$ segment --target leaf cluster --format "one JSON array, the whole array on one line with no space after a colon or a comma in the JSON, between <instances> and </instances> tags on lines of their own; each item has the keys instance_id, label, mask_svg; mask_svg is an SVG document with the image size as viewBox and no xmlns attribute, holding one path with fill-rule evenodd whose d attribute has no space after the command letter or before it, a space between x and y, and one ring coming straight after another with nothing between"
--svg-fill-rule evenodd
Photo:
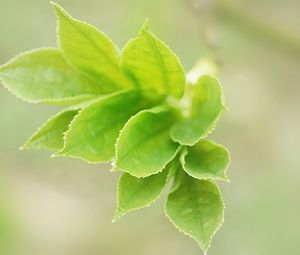
<instances>
[{"instance_id":1,"label":"leaf cluster","mask_svg":"<svg viewBox=\"0 0 300 255\"><path fill-rule=\"evenodd\" d=\"M215 126L218 119L225 108L222 90L219 80L215 76L203 75L193 84L186 81L186 75L178 58L167 45L150 32L146 24L142 27L137 36L129 41L121 51L103 32L93 26L73 18L56 3L52 3L58 20L58 47L38 49L20 54L4 65L0 67L0 78L7 89L17 96L29 102L65 105L64 109L49 119L21 148L28 149L48 149L54 151L54 155L79 158L92 163L97 163L113 161L113 171L121 172L118 187L118 206L114 217L115 221L130 211L147 206L154 202L166 187L170 187L165 207L166 215L178 229L196 240L204 252L209 248L210 239L223 222L224 207L220 191L214 180L227 180L226 171L229 161L229 154L226 148L206 138Z\"/></svg>"}]
</instances>

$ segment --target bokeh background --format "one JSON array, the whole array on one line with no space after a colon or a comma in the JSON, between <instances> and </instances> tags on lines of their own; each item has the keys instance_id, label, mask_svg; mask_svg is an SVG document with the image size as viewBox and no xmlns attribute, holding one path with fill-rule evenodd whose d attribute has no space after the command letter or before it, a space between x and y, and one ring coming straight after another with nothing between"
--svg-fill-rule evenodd
<instances>
[{"instance_id":1,"label":"bokeh background","mask_svg":"<svg viewBox=\"0 0 300 255\"><path fill-rule=\"evenodd\" d=\"M219 66L219 76L223 82L228 110L223 116L211 138L229 147L232 155L232 163L229 170L231 183L221 184L226 205L225 223L213 240L209 255L254 255L300 254L299 238L300 234L300 134L300 2L296 0L143 0L62 0L57 1L75 17L93 24L105 32L121 47L136 34L147 16L150 21L150 27L160 38L167 42L180 58L186 70L190 70L199 57L212 57ZM166 219L163 212L164 197L149 208L131 213L115 224L110 223L116 206L115 197L118 174L109 173L110 165L90 165L79 160L63 158L49 158L49 153L38 151L19 151L18 147L50 116L58 111L58 107L43 105L33 105L22 102L0 86L0 255L97 255L108 254L145 255L162 254L167 255L202 254L194 241L179 233ZM17 53L39 47L56 45L55 31L56 20L49 2L45 0L0 0L0 63L4 63Z\"/></svg>"}]
</instances>

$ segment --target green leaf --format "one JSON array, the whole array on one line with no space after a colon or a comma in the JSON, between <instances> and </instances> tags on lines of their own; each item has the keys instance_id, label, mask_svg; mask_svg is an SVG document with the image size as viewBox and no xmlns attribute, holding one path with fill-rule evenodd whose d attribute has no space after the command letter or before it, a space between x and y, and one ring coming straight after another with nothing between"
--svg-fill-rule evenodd
<instances>
[{"instance_id":1,"label":"green leaf","mask_svg":"<svg viewBox=\"0 0 300 255\"><path fill-rule=\"evenodd\" d=\"M168 164L166 168L168 169L167 183L171 183L171 188L170 192L172 192L178 188L180 184L182 178L182 174L185 174L183 170L182 172L182 169L180 161L180 151L177 156Z\"/></svg>"},{"instance_id":2,"label":"green leaf","mask_svg":"<svg viewBox=\"0 0 300 255\"><path fill-rule=\"evenodd\" d=\"M64 144L64 134L68 129L70 123L78 112L78 110L73 110L69 109L61 112L51 118L39 129L36 132L20 149L43 149L58 150L62 148Z\"/></svg>"},{"instance_id":3,"label":"green leaf","mask_svg":"<svg viewBox=\"0 0 300 255\"><path fill-rule=\"evenodd\" d=\"M221 114L226 108L223 101L223 94L221 85L218 79L211 76L206 75L201 77L195 85L191 86L187 92L186 98L183 99L186 101L190 101L190 105L186 111L182 121L175 124L171 131L171 136L174 141L178 142L183 145L193 145L201 139L206 137L212 130Z\"/></svg>"},{"instance_id":4,"label":"green leaf","mask_svg":"<svg viewBox=\"0 0 300 255\"><path fill-rule=\"evenodd\" d=\"M142 178L137 178L127 173L123 173L119 179L118 190L118 207L115 214L113 222L120 218L127 213L134 210L150 206L154 201L158 199L161 193L166 185L166 179L168 171L164 170L163 172L148 177Z\"/></svg>"},{"instance_id":5,"label":"green leaf","mask_svg":"<svg viewBox=\"0 0 300 255\"><path fill-rule=\"evenodd\" d=\"M220 82L214 77L207 75L216 70L209 61L203 60L186 76L180 61L167 45L150 32L145 24L138 36L128 42L121 52L106 35L90 24L74 19L56 3L52 3L58 22L58 49L51 48L22 53L0 68L0 79L6 88L18 97L28 101L71 106L50 118L22 147L30 149L49 149L57 151L53 156L68 156L85 160L93 163L113 161L113 170L123 171L118 187L118 206L114 217L114 221L131 211L148 206L158 198L167 184L170 188L165 210L168 217L177 228L197 241L204 252L208 249L212 237L223 222L224 206L218 185L206 179L218 179L227 180L226 172L230 159L226 148L204 138L211 132L224 109L223 94ZM9 229L1 220L1 207L0 210L0 228ZM5 237L4 242L10 240Z\"/></svg>"},{"instance_id":6,"label":"green leaf","mask_svg":"<svg viewBox=\"0 0 300 255\"><path fill-rule=\"evenodd\" d=\"M180 98L183 94L185 82L185 74L179 60L166 44L161 41L155 36L144 26L141 30L138 37L130 40L123 50L121 65L127 74L135 80L137 86L143 89L152 89L161 94L168 94L178 98Z\"/></svg>"},{"instance_id":7,"label":"green leaf","mask_svg":"<svg viewBox=\"0 0 300 255\"><path fill-rule=\"evenodd\" d=\"M141 110L152 106L152 103L145 100L145 99L139 91L127 91L123 92L120 92L101 98L85 108L75 117L65 135L65 144L63 149L57 155L77 157L92 162L105 162L113 159L115 152L115 143L120 131L130 117Z\"/></svg>"},{"instance_id":8,"label":"green leaf","mask_svg":"<svg viewBox=\"0 0 300 255\"><path fill-rule=\"evenodd\" d=\"M209 246L211 238L222 224L223 223L224 207L220 191L216 185L209 181L195 179L185 174L182 179L179 187L169 194L166 205L166 212L167 216L170 220L178 229L197 241L202 250L206 252Z\"/></svg>"},{"instance_id":9,"label":"green leaf","mask_svg":"<svg viewBox=\"0 0 300 255\"><path fill-rule=\"evenodd\" d=\"M74 71L65 61L58 50L53 48L46 49L41 49L20 54L6 64L0 67L0 78L7 89L17 96L22 98L30 102L43 102L63 104L75 103L90 97L93 95L102 94L103 92L101 87L83 75L81 75Z\"/></svg>"},{"instance_id":10,"label":"green leaf","mask_svg":"<svg viewBox=\"0 0 300 255\"><path fill-rule=\"evenodd\" d=\"M152 109L142 111L130 119L121 132L116 145L116 169L121 170L139 178L142 177L146 177L161 172L167 164L169 162L176 156L179 148L178 144L172 141L169 136L169 129L176 119L175 113L171 111L168 107L157 107Z\"/></svg>"},{"instance_id":11,"label":"green leaf","mask_svg":"<svg viewBox=\"0 0 300 255\"><path fill-rule=\"evenodd\" d=\"M186 147L185 151L182 154L180 159L184 170L190 175L195 178L202 179L215 179L228 180L226 173L227 168L230 162L230 158L228 150L225 147L208 140L200 140L197 144L191 147Z\"/></svg>"},{"instance_id":12,"label":"green leaf","mask_svg":"<svg viewBox=\"0 0 300 255\"><path fill-rule=\"evenodd\" d=\"M103 33L93 26L84 22L74 19L61 7L57 3L52 3L58 19L58 41L64 57L80 72L84 73L97 82L105 87L106 91L110 92L126 88L131 88L134 86L130 79L128 79L126 75L121 72L119 66L119 52L117 48L109 38Z\"/></svg>"},{"instance_id":13,"label":"green leaf","mask_svg":"<svg viewBox=\"0 0 300 255\"><path fill-rule=\"evenodd\" d=\"M86 107L92 103L99 98L99 96L95 99L91 99L69 107L66 109L61 111L47 120L47 122L38 129L28 140L20 149L38 149L59 150L63 148L64 142L64 134L69 128L71 122L77 114L79 110Z\"/></svg>"}]
</instances>

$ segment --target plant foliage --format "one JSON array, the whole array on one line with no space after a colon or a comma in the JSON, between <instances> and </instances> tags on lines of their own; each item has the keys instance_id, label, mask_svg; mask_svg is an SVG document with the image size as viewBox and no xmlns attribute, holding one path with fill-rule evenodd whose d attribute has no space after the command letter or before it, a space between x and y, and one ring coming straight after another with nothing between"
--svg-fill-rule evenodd
<instances>
[{"instance_id":1,"label":"plant foliage","mask_svg":"<svg viewBox=\"0 0 300 255\"><path fill-rule=\"evenodd\" d=\"M71 156L95 163L113 161L113 170L122 172L118 187L118 207L115 214L115 221L130 211L147 206L157 199L165 188L169 186L169 193L166 203L166 214L170 220L178 229L196 240L205 253L208 249L211 238L223 222L224 209L221 194L215 180L227 180L226 169L230 161L227 149L206 138L215 126L218 119L225 108L222 89L219 80L214 76L202 75L193 83L186 81L186 75L179 60L167 45L150 32L146 23L141 29L137 37L129 41L121 52L106 35L91 25L73 18L56 3L52 3L58 20L58 48L44 48L20 54L4 65L0 67L0 78L7 89L17 96L29 102L65 105L66 108L48 120L22 147L28 149L52 149L56 156Z\"/></svg>"}]
</instances>

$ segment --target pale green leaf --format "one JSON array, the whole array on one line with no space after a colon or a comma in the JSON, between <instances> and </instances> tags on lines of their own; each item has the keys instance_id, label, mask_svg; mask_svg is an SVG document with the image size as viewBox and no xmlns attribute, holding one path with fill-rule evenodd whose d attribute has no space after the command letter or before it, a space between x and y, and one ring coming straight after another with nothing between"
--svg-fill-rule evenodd
<instances>
[{"instance_id":1,"label":"pale green leaf","mask_svg":"<svg viewBox=\"0 0 300 255\"><path fill-rule=\"evenodd\" d=\"M166 212L167 216L170 220L178 229L197 241L202 250L206 252L209 246L211 238L222 224L223 223L224 207L221 194L216 184L206 180L198 180L185 174L182 179L179 187L169 194L166 205Z\"/></svg>"},{"instance_id":2,"label":"pale green leaf","mask_svg":"<svg viewBox=\"0 0 300 255\"><path fill-rule=\"evenodd\" d=\"M189 105L184 113L183 120L175 124L171 131L171 136L174 141L178 142L183 145L193 145L201 139L206 137L211 131L214 127L218 119L225 108L223 100L222 88L220 83L218 79L212 76L205 75L200 78L196 84L190 87L184 100L189 102Z\"/></svg>"},{"instance_id":3,"label":"pale green leaf","mask_svg":"<svg viewBox=\"0 0 300 255\"><path fill-rule=\"evenodd\" d=\"M129 41L123 50L121 65L125 72L135 80L137 86L144 89L152 89L161 94L167 94L179 98L182 96L185 83L185 74L179 60L166 44L161 41L144 26L140 31L139 36Z\"/></svg>"},{"instance_id":4,"label":"pale green leaf","mask_svg":"<svg viewBox=\"0 0 300 255\"><path fill-rule=\"evenodd\" d=\"M143 178L138 178L131 175L127 173L123 173L120 177L118 187L118 207L114 217L114 221L120 218L127 213L131 211L149 206L152 203L159 198L160 195L166 185L166 179L168 171L164 170L163 172L147 177Z\"/></svg>"},{"instance_id":5,"label":"pale green leaf","mask_svg":"<svg viewBox=\"0 0 300 255\"><path fill-rule=\"evenodd\" d=\"M17 96L31 102L42 102L64 104L72 104L90 97L93 95L102 94L103 92L101 87L83 75L79 74L72 69L65 61L58 50L53 48L46 49L41 49L20 54L6 64L0 67L0 80L2 80L6 88Z\"/></svg>"},{"instance_id":6,"label":"pale green leaf","mask_svg":"<svg viewBox=\"0 0 300 255\"><path fill-rule=\"evenodd\" d=\"M176 120L175 113L168 108L162 107L158 107L151 109L142 111L130 119L122 130L118 139L116 146L116 164L115 168L131 174L136 177L146 177L161 172L167 164L169 162L175 157L179 148L179 145L171 140L169 136L170 127Z\"/></svg>"},{"instance_id":7,"label":"pale green leaf","mask_svg":"<svg viewBox=\"0 0 300 255\"><path fill-rule=\"evenodd\" d=\"M151 103L146 100L139 91L126 91L124 92L119 92L99 99L82 110L74 119L65 135L65 144L63 149L57 154L59 155L77 157L92 162L103 162L112 160L115 153L115 143L120 131L130 117L141 110L151 106Z\"/></svg>"},{"instance_id":8,"label":"pale green leaf","mask_svg":"<svg viewBox=\"0 0 300 255\"><path fill-rule=\"evenodd\" d=\"M223 146L215 143L209 140L200 140L198 143L191 147L186 147L184 151L181 156L181 162L184 170L190 175L195 178L202 179L215 179L228 180L226 173L227 168L230 162L230 158L228 150Z\"/></svg>"},{"instance_id":9,"label":"pale green leaf","mask_svg":"<svg viewBox=\"0 0 300 255\"><path fill-rule=\"evenodd\" d=\"M109 38L103 33L93 26L84 22L74 19L56 3L52 3L58 19L58 41L64 57L79 71L85 74L105 87L105 90L110 92L113 91L126 88L131 88L134 86L130 79L120 71L119 64L119 53L117 48Z\"/></svg>"},{"instance_id":10,"label":"pale green leaf","mask_svg":"<svg viewBox=\"0 0 300 255\"><path fill-rule=\"evenodd\" d=\"M41 149L58 150L62 148L64 144L64 134L68 129L70 123L78 112L78 110L64 110L51 118L39 129L35 132L33 136L20 148L23 149Z\"/></svg>"},{"instance_id":11,"label":"pale green leaf","mask_svg":"<svg viewBox=\"0 0 300 255\"><path fill-rule=\"evenodd\" d=\"M64 134L69 128L71 122L77 114L79 110L87 106L102 97L98 97L95 99L90 99L75 105L73 105L62 111L52 117L35 132L21 148L22 149L41 149L58 150L63 148L64 142Z\"/></svg>"}]
</instances>

